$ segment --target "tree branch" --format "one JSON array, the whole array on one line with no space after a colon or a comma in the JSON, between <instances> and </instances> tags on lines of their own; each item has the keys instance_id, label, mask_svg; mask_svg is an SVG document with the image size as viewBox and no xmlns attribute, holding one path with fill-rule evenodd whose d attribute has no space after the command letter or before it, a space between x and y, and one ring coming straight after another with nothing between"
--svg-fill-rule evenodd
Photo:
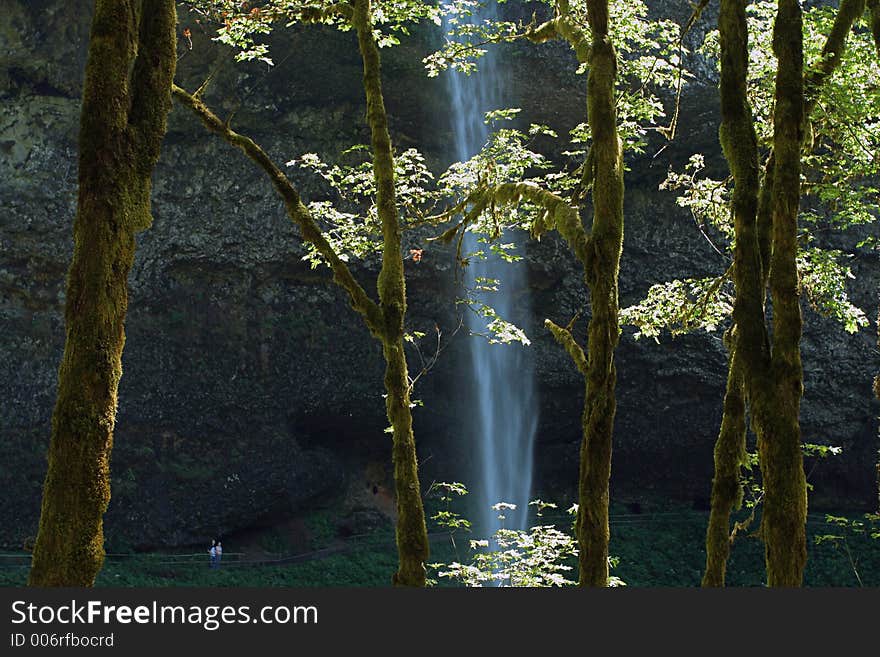
<instances>
[{"instance_id":1,"label":"tree branch","mask_svg":"<svg viewBox=\"0 0 880 657\"><path fill-rule=\"evenodd\" d=\"M450 241L460 229L464 231L468 225L476 221L487 208L495 205L516 206L522 201L527 201L539 207L541 211L532 226L531 235L536 239L549 230L556 230L566 241L578 259L586 269L591 257L589 250L589 236L581 221L579 211L565 199L558 195L542 188L531 180L514 183L503 183L496 185L482 185L472 192L462 201L448 211L446 215L450 217L464 212L464 220L435 239L442 241Z\"/></svg>"},{"instance_id":2,"label":"tree branch","mask_svg":"<svg viewBox=\"0 0 880 657\"><path fill-rule=\"evenodd\" d=\"M568 329L559 326L549 319L545 319L545 327L549 329L558 343L563 347L571 357L578 370L586 377L588 370L588 363L584 351L578 344Z\"/></svg>"},{"instance_id":3,"label":"tree branch","mask_svg":"<svg viewBox=\"0 0 880 657\"><path fill-rule=\"evenodd\" d=\"M359 49L363 63L363 87L365 92L367 109L366 116L371 135L377 213L381 223L383 239L382 266L378 279L378 289L385 333L390 339L402 339L405 310L405 284L401 251L401 231L395 191L393 154L387 115L382 92L380 57L373 35L369 0L355 0L353 7L352 24L357 33Z\"/></svg>"},{"instance_id":4,"label":"tree branch","mask_svg":"<svg viewBox=\"0 0 880 657\"><path fill-rule=\"evenodd\" d=\"M818 89L831 75L839 66L845 52L847 37L856 21L861 17L865 10L865 0L842 0L833 24L822 50L819 60L811 65L804 81L805 113L807 120L818 100ZM876 5L879 0L872 0Z\"/></svg>"},{"instance_id":5,"label":"tree branch","mask_svg":"<svg viewBox=\"0 0 880 657\"><path fill-rule=\"evenodd\" d=\"M200 100L175 84L171 87L173 95L179 102L193 111L208 129L239 149L266 173L276 191L283 200L288 216L299 226L303 239L312 244L328 263L333 273L333 280L348 293L352 307L364 318L370 332L378 337L383 328L380 308L366 293L325 237L321 229L302 202L298 193L289 180L261 147L248 137L235 132Z\"/></svg>"}]
</instances>

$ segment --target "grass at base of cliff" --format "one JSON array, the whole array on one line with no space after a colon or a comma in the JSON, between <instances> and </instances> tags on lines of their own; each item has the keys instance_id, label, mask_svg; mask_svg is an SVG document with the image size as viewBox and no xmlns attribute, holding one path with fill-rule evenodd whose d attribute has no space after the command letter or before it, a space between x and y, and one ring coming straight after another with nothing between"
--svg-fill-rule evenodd
<instances>
[{"instance_id":1,"label":"grass at base of cliff","mask_svg":"<svg viewBox=\"0 0 880 657\"><path fill-rule=\"evenodd\" d=\"M619 558L619 565L611 572L631 586L676 586L695 587L700 585L705 565L705 536L708 514L694 510L655 516L631 516L612 522L610 552ZM803 585L814 587L858 587L860 576L863 586L880 586L880 540L845 532L826 523L822 514L809 516L807 528L808 558ZM727 564L726 585L741 587L764 586L764 545L755 535L745 532L736 539ZM816 543L815 537L829 534L846 535L846 541ZM851 519L864 519L858 513L848 513ZM757 519L752 526L753 531L758 525Z\"/></svg>"},{"instance_id":2,"label":"grass at base of cliff","mask_svg":"<svg viewBox=\"0 0 880 657\"><path fill-rule=\"evenodd\" d=\"M98 578L96 586L209 586L226 587L389 586L398 562L391 531L384 527L369 536L346 542L333 541L337 553L313 555L312 560L276 565L247 565L230 561L217 570L209 570L206 557L185 564L169 563L169 554L133 555L129 558L109 558ZM611 554L619 558L619 565L611 571L630 586L642 587L699 586L705 559L704 543L707 513L683 507L667 505L650 513L631 514L624 508L612 508ZM837 542L815 544L814 536L845 533L838 528L826 524L821 515L811 515L808 524L808 558L805 586L858 587L857 571L864 586L880 586L880 540L847 533L847 543ZM763 546L757 538L747 536L737 540L733 547L727 571L728 586L762 586L764 579ZM26 583L27 567L0 567L0 586L20 586ZM447 540L432 542L430 562L444 562L459 559ZM562 528L568 528L570 520L562 515L556 523ZM459 551L467 544L468 536L458 536ZM437 585L448 586L450 582L441 579ZM861 518L860 514L846 514L855 519Z\"/></svg>"}]
</instances>

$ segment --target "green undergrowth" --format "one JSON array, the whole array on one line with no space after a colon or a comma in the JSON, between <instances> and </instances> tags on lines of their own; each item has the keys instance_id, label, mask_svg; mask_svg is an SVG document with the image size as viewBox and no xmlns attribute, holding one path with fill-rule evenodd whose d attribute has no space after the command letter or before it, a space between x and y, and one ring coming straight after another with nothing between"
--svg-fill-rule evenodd
<instances>
[{"instance_id":1,"label":"green undergrowth","mask_svg":"<svg viewBox=\"0 0 880 657\"><path fill-rule=\"evenodd\" d=\"M617 515L612 512L610 552L620 559L614 573L630 586L699 586L705 564L705 533L709 513L671 506L657 512L634 514L623 508ZM880 541L864 535L842 532L826 522L824 514L810 514L807 525L808 557L804 580L804 586L821 587L859 587L858 574L864 586L880 586ZM745 587L765 585L763 544L753 532L746 531L738 536L733 545L727 567L726 586ZM816 543L816 537L833 533L846 536L846 541ZM863 518L857 513L841 514L855 520ZM741 513L734 519L743 520L746 514ZM758 525L757 519L752 525L753 531Z\"/></svg>"},{"instance_id":2,"label":"green undergrowth","mask_svg":"<svg viewBox=\"0 0 880 657\"><path fill-rule=\"evenodd\" d=\"M235 559L249 560L248 554L227 559L219 570L210 570L207 558L197 554L186 557L159 553L110 556L97 579L96 586L209 586L226 587L249 586L263 587L284 586L388 586L398 563L391 528L380 528L368 535L343 540L335 535L326 516L315 517L307 523L314 532L308 560L280 564L249 565ZM685 506L665 503L648 506L636 513L626 505L611 505L611 554L619 560L611 572L631 587L699 587L705 559L704 540L708 513ZM863 586L880 586L880 540L826 523L823 514L811 514L808 521L808 560L804 585L818 587L858 587L857 571ZM728 586L762 586L764 581L763 548L759 540L746 532L733 546L727 572ZM468 539L481 537L458 532L455 550L443 532L437 532L431 546L431 563L466 559ZM27 566L21 566L23 553L18 558L0 557L0 586L23 586L27 579ZM570 529L570 517L563 515L542 518L542 524L555 524L561 529ZM816 544L815 537L831 535L846 536L846 541L826 541ZM429 573L439 586L449 586L453 583ZM863 518L859 513L838 514L856 520ZM236 547L223 542L230 554ZM275 539L273 547L282 547Z\"/></svg>"}]
</instances>

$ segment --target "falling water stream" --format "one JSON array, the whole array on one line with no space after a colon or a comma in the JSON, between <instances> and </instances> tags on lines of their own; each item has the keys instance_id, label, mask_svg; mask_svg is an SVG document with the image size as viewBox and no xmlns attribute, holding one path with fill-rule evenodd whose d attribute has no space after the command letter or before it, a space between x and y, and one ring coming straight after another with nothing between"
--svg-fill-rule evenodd
<instances>
[{"instance_id":1,"label":"falling water stream","mask_svg":"<svg viewBox=\"0 0 880 657\"><path fill-rule=\"evenodd\" d=\"M484 336L469 337L471 396L462 399L461 412L466 419L465 431L477 460L477 481L471 482L470 488L478 505L476 519L481 530L489 535L502 526L511 529L526 529L532 481L533 446L538 414L534 385L534 365L531 349L519 343L491 344ZM507 107L495 55L491 46L479 62L479 71L468 76L454 71L446 72L451 100L451 118L456 160L465 161L480 151L488 136L488 129L484 121L486 112ZM497 292L477 294L476 299L494 308L501 317L515 323L527 332L530 306L524 262L508 263L490 253L486 259L472 258L464 274L466 285L472 289L477 278L497 279L499 283ZM471 333L486 334L488 320L469 311L465 323ZM480 246L475 235L468 231L463 246L464 254L476 251ZM494 17L495 2L470 19L476 21ZM492 506L500 502L517 505L515 510L503 510L503 522ZM517 252L521 252L522 239L516 235L504 235L504 241L517 243Z\"/></svg>"}]
</instances>

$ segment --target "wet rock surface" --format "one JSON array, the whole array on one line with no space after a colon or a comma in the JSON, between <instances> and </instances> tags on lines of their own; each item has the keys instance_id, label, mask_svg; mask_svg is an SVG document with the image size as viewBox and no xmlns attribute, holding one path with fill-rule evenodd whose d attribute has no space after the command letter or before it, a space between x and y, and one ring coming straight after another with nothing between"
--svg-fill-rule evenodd
<instances>
[{"instance_id":1,"label":"wet rock surface","mask_svg":"<svg viewBox=\"0 0 880 657\"><path fill-rule=\"evenodd\" d=\"M304 262L301 241L267 182L242 155L210 135L180 107L175 107L154 184L154 225L137 238L112 468L114 489L105 525L111 547L150 547L204 542L206 537L243 529L261 518L294 513L363 477L363 463L391 459L382 394L382 352L323 268L313 270ZM0 0L0 88L0 394L4 400L0 431L0 545L17 548L36 528L57 371L64 340L63 303L76 195L76 133L90 2ZM707 498L725 378L725 353L719 333L636 341L626 327L618 353L618 405L613 481L617 492ZM193 90L213 70L216 75L205 100L283 163L307 151L330 157L353 143L367 141L359 61L351 36L315 29L278 40L275 67L236 65L193 24L194 48L179 61L178 83ZM805 441L843 445L844 455L817 465L815 502L845 506L872 504L878 409L870 391L878 356L870 329L849 337L838 325L807 310L803 348L806 386L801 418ZM715 128L715 89L704 84L685 97L678 141L658 156L632 160L627 182L625 247L620 284L622 306L637 302L655 281L720 273L726 266L670 194L656 190L669 164L700 150L720 167ZM588 304L581 275L564 245L552 235L525 247L530 286L533 314L525 320L536 356L540 409L536 455L537 491L566 502L576 486L583 383L567 356L541 327L544 317L565 324ZM474 449L461 424L468 394L467 336L459 330L433 370L418 383L415 417L423 479L468 480ZM448 161L450 137L443 80L425 78L419 60L429 50L425 33L384 54L385 90L396 145L421 148L437 171ZM516 47L508 52L510 91L527 120L547 122L562 133L583 120L584 80L573 75L566 51ZM419 264L407 260L410 329L451 336L459 322L452 253L432 243ZM855 259L852 300L875 317L877 257ZM321 193L316 181L291 168L290 174L306 199ZM378 261L354 264L355 274L372 292ZM575 336L584 337L587 313L575 324ZM413 235L404 246L426 246L423 235ZM832 237L850 251L857 237ZM181 26L192 20L181 8Z\"/></svg>"}]
</instances>

